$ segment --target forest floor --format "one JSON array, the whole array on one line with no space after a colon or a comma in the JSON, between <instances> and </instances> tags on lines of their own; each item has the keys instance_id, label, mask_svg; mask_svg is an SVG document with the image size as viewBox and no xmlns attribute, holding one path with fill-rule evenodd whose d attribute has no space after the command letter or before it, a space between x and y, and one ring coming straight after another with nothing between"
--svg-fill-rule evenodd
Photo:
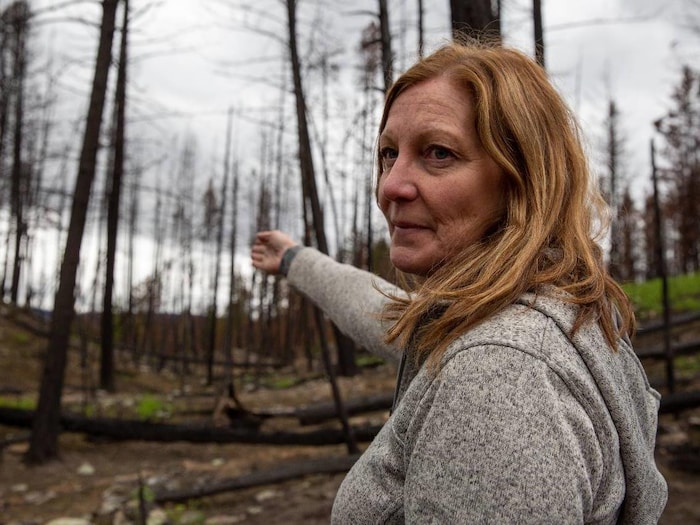
<instances>
[{"instance_id":1,"label":"forest floor","mask_svg":"<svg viewBox=\"0 0 700 525\"><path fill-rule=\"evenodd\" d=\"M279 446L236 444L207 444L96 440L77 433L63 433L60 438L61 459L42 466L28 467L21 461L27 446L26 440L11 444L0 450L0 525L42 525L58 518L83 519L82 523L111 524L119 520L99 520L114 502L135 501L140 478L147 485L172 489L190 487L264 470L292 460L343 456L347 454L345 445L317 446ZM236 490L182 503L167 503L151 514L154 524L158 515L167 516L171 523L221 525L240 523L253 525L296 524L328 524L333 499L345 473L335 474L314 474L283 482ZM181 379L169 373L157 374L143 367L137 371L121 372L117 378L117 394L99 394L98 410L107 415L132 415L143 396L160 399L170 412L194 420L212 420L218 393L200 382L184 385ZM669 484L669 500L661 524L700 524L700 473L697 469L700 453L695 449L695 469L689 461L678 462L677 450L687 450L691 437L689 426L693 418L700 421L700 409L683 411L678 417L667 415L661 416L656 459ZM27 395L35 397L45 340L18 326L0 310L0 399L5 406L22 406ZM238 393L243 405L255 411L281 411L332 398L329 383L317 372L305 372L301 366L292 374L291 370L278 371L274 377L261 377L255 387L250 383ZM345 398L392 391L396 369L389 364L364 369L361 374L352 378L340 378L340 389ZM79 407L83 395L80 391L81 373L77 356L72 353L68 363L64 403ZM679 378L683 390L700 390L700 359L685 363ZM353 418L353 423L382 423L387 415L383 411ZM262 430L288 428L296 423L272 418L263 423ZM27 430L0 426L0 440L25 434ZM663 367L656 365L647 369L652 382L663 373Z\"/></svg>"}]
</instances>

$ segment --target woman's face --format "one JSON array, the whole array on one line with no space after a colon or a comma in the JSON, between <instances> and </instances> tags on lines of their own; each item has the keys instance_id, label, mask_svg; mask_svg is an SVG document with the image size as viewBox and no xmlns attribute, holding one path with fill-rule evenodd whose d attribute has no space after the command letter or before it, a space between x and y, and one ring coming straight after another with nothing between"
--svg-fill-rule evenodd
<instances>
[{"instance_id":1,"label":"woman's face","mask_svg":"<svg viewBox=\"0 0 700 525\"><path fill-rule=\"evenodd\" d=\"M398 96L389 111L385 127L379 137L379 151L383 168L378 187L379 205L387 221L391 237L390 258L395 267L404 272L425 276L440 266L446 258L482 238L487 230L502 213L504 205L504 175L500 168L484 149L476 133L475 118L471 96L465 89L460 89L445 77L438 77L412 86Z\"/></svg>"}]
</instances>

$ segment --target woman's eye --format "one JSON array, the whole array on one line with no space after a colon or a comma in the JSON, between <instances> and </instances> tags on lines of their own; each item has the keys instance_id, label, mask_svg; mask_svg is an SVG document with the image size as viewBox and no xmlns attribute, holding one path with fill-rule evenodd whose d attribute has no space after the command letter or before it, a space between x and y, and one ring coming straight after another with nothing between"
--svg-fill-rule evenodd
<instances>
[{"instance_id":1,"label":"woman's eye","mask_svg":"<svg viewBox=\"0 0 700 525\"><path fill-rule=\"evenodd\" d=\"M392 166L394 162L398 155L398 151L393 148L389 147L381 148L379 153L382 165L382 169L386 170Z\"/></svg>"},{"instance_id":2,"label":"woman's eye","mask_svg":"<svg viewBox=\"0 0 700 525\"><path fill-rule=\"evenodd\" d=\"M430 156L437 160L446 160L454 156L450 150L446 148L438 146L431 146L428 151L429 156Z\"/></svg>"},{"instance_id":3,"label":"woman's eye","mask_svg":"<svg viewBox=\"0 0 700 525\"><path fill-rule=\"evenodd\" d=\"M392 148L388 147L385 147L380 150L380 156L383 160L392 159L396 158L397 154L396 150Z\"/></svg>"}]
</instances>

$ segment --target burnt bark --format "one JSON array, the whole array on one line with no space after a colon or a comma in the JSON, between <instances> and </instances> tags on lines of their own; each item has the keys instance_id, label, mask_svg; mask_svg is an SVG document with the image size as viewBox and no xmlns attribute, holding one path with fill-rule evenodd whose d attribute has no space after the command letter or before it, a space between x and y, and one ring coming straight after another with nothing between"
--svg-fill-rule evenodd
<instances>
[{"instance_id":1,"label":"burnt bark","mask_svg":"<svg viewBox=\"0 0 700 525\"><path fill-rule=\"evenodd\" d=\"M42 376L37 409L34 415L32 437L25 459L28 463L39 464L44 463L58 456L58 437L60 430L60 407L71 327L74 318L75 290L77 272L91 189L94 178L104 104L111 58L111 52L118 0L102 0L103 11L95 70L71 212L71 217L61 269L58 289L55 295L50 334Z\"/></svg>"},{"instance_id":2,"label":"burnt bark","mask_svg":"<svg viewBox=\"0 0 700 525\"><path fill-rule=\"evenodd\" d=\"M346 400L346 407L348 415L352 415L361 414L374 411L389 410L391 407L393 399L393 392L385 392ZM300 408L295 410L294 414L302 425L313 425L337 417L334 405L330 402L320 402L315 404Z\"/></svg>"},{"instance_id":3,"label":"burnt bark","mask_svg":"<svg viewBox=\"0 0 700 525\"><path fill-rule=\"evenodd\" d=\"M96 437L107 438L119 441L137 440L142 441L167 442L185 441L193 443L244 443L255 444L317 446L342 444L346 442L345 431L338 428L325 428L302 431L260 431L246 424L239 428L216 427L209 424L184 424L162 423L146 421L103 418L90 418L74 414L59 414L59 431L81 433ZM0 424L21 428L31 428L35 411L0 407ZM357 440L366 442L371 441L380 429L381 425L364 425L353 427L353 432Z\"/></svg>"},{"instance_id":4,"label":"burnt bark","mask_svg":"<svg viewBox=\"0 0 700 525\"><path fill-rule=\"evenodd\" d=\"M289 46L296 103L300 164L304 196L311 210L312 219L317 245L320 251L327 254L328 250L324 227L323 215L319 200L315 177L310 138L308 127L306 105L301 77L301 65L298 53L296 35L296 0L287 0L287 9L289 29ZM318 308L314 308L314 315L320 339L322 356L331 387L339 418L343 427L349 452L354 453L358 451L353 433L348 421L335 377L325 334L323 317L321 312ZM339 346L347 341L339 337L335 340ZM339 335L339 331L334 325L334 334Z\"/></svg>"},{"instance_id":5,"label":"burnt bark","mask_svg":"<svg viewBox=\"0 0 700 525\"><path fill-rule=\"evenodd\" d=\"M533 0L533 24L534 34L535 56L537 62L545 69L545 49L544 38L541 0Z\"/></svg>"},{"instance_id":6,"label":"burnt bark","mask_svg":"<svg viewBox=\"0 0 700 525\"><path fill-rule=\"evenodd\" d=\"M101 328L100 388L112 393L115 389L114 374L113 299L114 273L119 220L122 184L124 169L126 89L128 26L128 0L123 0L124 4L122 30L115 101L114 163L112 173L108 202L107 231L107 244L105 278L105 287L103 297L103 308Z\"/></svg>"},{"instance_id":7,"label":"burnt bark","mask_svg":"<svg viewBox=\"0 0 700 525\"><path fill-rule=\"evenodd\" d=\"M500 0L450 0L451 20L453 35L464 35L471 38L479 39L485 36L500 39L500 35L501 31L500 26Z\"/></svg>"},{"instance_id":8,"label":"burnt bark","mask_svg":"<svg viewBox=\"0 0 700 525\"><path fill-rule=\"evenodd\" d=\"M391 41L389 14L387 4L387 0L379 0L379 15L382 56L382 66L384 85L384 93L386 94L390 88L393 82L393 55Z\"/></svg>"},{"instance_id":9,"label":"burnt bark","mask_svg":"<svg viewBox=\"0 0 700 525\"><path fill-rule=\"evenodd\" d=\"M8 18L8 22L13 31L13 61L12 74L14 97L13 147L12 156L11 181L10 189L11 197L11 211L14 221L14 253L10 294L10 299L13 304L18 304L20 275L22 268L23 253L22 248L26 235L26 225L24 217L25 200L28 194L30 172L24 164L23 153L24 131L24 90L27 60L26 39L29 16L29 8L26 2L15 2L2 16Z\"/></svg>"}]
</instances>

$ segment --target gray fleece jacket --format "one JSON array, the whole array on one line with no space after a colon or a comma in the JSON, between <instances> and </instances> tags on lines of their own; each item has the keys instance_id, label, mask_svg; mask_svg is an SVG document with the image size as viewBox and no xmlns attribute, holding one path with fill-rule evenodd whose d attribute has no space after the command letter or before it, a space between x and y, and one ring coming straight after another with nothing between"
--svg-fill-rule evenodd
<instances>
[{"instance_id":1,"label":"gray fleece jacket","mask_svg":"<svg viewBox=\"0 0 700 525\"><path fill-rule=\"evenodd\" d=\"M655 465L654 450L659 395L649 385L640 363L628 343L620 340L618 353L610 350L597 326L586 326L570 337L576 309L554 296L528 296L461 336L446 352L437 375L416 364L409 354L398 383L396 410L342 483L332 509L333 524L461 523L644 524L657 522L667 499L667 485ZM376 316L386 299L374 286L397 292L390 284L366 272L337 262L307 247L296 255L287 274L290 284L322 308L338 327L364 347L388 358L398 359L402 352L383 343L385 329Z\"/></svg>"}]
</instances>

